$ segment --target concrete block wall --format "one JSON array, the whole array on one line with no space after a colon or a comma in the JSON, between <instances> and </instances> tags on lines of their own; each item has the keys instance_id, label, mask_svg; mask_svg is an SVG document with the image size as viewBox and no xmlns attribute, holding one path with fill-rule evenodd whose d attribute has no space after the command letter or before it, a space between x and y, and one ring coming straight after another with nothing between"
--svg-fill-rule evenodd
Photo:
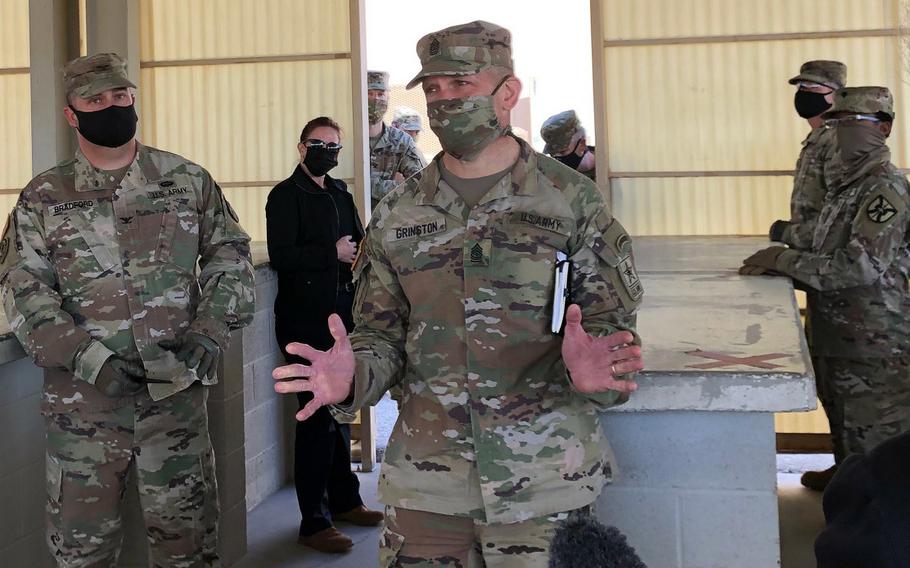
<instances>
[{"instance_id":1,"label":"concrete block wall","mask_svg":"<svg viewBox=\"0 0 910 568\"><path fill-rule=\"evenodd\" d=\"M0 366L0 459L0 521L0 564L7 566L26 566L39 568L50 565L50 556L46 551L44 526L45 482L45 437L44 422L40 411L44 374L25 357Z\"/></svg>"},{"instance_id":2,"label":"concrete block wall","mask_svg":"<svg viewBox=\"0 0 910 568\"><path fill-rule=\"evenodd\" d=\"M284 362L274 334L274 303L277 292L277 276L267 265L256 268L256 312L253 324L243 330L243 355L244 409L246 461L246 506L249 511L292 479L293 454L290 450L293 439L294 412L297 406L295 397L277 394L273 388L272 370Z\"/></svg>"},{"instance_id":3,"label":"concrete block wall","mask_svg":"<svg viewBox=\"0 0 910 568\"><path fill-rule=\"evenodd\" d=\"M776 493L775 445L772 414L753 412L669 412L607 413L602 418L604 429L614 451L618 467L613 484L605 488L596 506L597 516L604 522L622 530L648 566L671 568L773 567L779 565L778 508Z\"/></svg>"}]
</instances>

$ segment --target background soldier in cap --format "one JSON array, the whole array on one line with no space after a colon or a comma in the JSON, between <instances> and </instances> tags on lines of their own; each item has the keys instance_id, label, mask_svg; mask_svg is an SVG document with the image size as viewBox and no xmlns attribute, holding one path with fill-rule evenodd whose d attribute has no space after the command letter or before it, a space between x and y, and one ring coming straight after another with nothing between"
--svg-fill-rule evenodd
<instances>
[{"instance_id":1,"label":"background soldier in cap","mask_svg":"<svg viewBox=\"0 0 910 568\"><path fill-rule=\"evenodd\" d=\"M826 178L826 170L829 177L834 178L836 166L832 161L835 151L834 130L825 128L822 114L832 106L835 90L845 87L847 66L837 61L815 60L803 63L798 75L790 79L789 83L798 86L794 99L796 112L809 123L811 130L805 139L796 166L791 201L791 220L776 220L768 231L770 240L784 243L797 250L810 250L821 210L824 204L829 182ZM812 346L811 315L817 299L812 289L806 289L806 333L809 343L810 353L816 353ZM801 481L808 487L823 488L832 472L806 472ZM816 372L817 392L824 408L829 415L829 387L822 382L823 377Z\"/></svg>"},{"instance_id":2,"label":"background soldier in cap","mask_svg":"<svg viewBox=\"0 0 910 568\"><path fill-rule=\"evenodd\" d=\"M426 164L413 139L402 131L385 125L383 119L388 106L388 72L369 71L367 84L368 92L368 112L370 145L371 189L371 205L374 209L383 197L404 180L414 175L424 168Z\"/></svg>"},{"instance_id":3,"label":"background soldier in cap","mask_svg":"<svg viewBox=\"0 0 910 568\"><path fill-rule=\"evenodd\" d=\"M611 476L610 454L597 416L600 409L623 402L636 385L625 378L643 367L634 334L635 314L643 293L632 259L631 239L611 214L594 182L539 153L509 133L510 113L519 100L522 84L513 74L510 32L493 24L477 21L428 34L416 46L423 67L408 87L421 84L427 98L429 123L444 149L418 178L411 178L386 197L375 212L353 273L358 282L354 332L349 340L337 315L328 319L336 345L326 353L298 343L287 348L312 362L275 369L276 379L307 377L275 384L278 392L312 391L315 399L297 415L304 420L325 403L347 412L375 403L391 385L401 385L405 395L380 474L379 495L386 508L386 524L381 539L380 566L473 565L481 555L487 566L546 567L549 542L559 521L585 514ZM570 259L574 285L563 338L551 332L556 261L563 253Z\"/></svg>"},{"instance_id":4,"label":"background soldier in cap","mask_svg":"<svg viewBox=\"0 0 910 568\"><path fill-rule=\"evenodd\" d=\"M595 147L586 145L586 133L574 110L568 110L552 116L545 121L541 128L541 136L546 143L543 151L569 167L582 173L591 179L596 181Z\"/></svg>"},{"instance_id":5,"label":"background soldier in cap","mask_svg":"<svg viewBox=\"0 0 910 568\"><path fill-rule=\"evenodd\" d=\"M805 139L797 162L791 199L791 219L774 221L768 234L771 240L781 242L800 250L807 250L811 247L816 225L827 191L824 169L834 152L833 131L825 128L821 115L831 107L835 91L846 86L846 65L837 61L814 60L803 64L798 75L790 79L789 83L798 86L794 101L795 108L800 117L806 119L812 129Z\"/></svg>"},{"instance_id":6,"label":"background soldier in cap","mask_svg":"<svg viewBox=\"0 0 910 568\"><path fill-rule=\"evenodd\" d=\"M816 291L808 329L813 350L815 369L831 427L836 465L850 453L866 453L885 440L910 429L910 295L908 291L908 225L910 218L910 186L904 176L891 164L886 139L891 132L894 117L892 95L884 87L856 87L837 91L832 110L824 114L826 126L834 132L835 152L832 169L827 169L828 189L811 248L805 251L777 246L768 247L745 260L741 274L786 274ZM822 490L833 475L836 467L808 478L807 486Z\"/></svg>"},{"instance_id":7,"label":"background soldier in cap","mask_svg":"<svg viewBox=\"0 0 910 568\"><path fill-rule=\"evenodd\" d=\"M59 567L115 565L121 541L121 501L128 476L136 476L153 565L173 567L217 566L218 502L213 457L207 424L205 385L215 384L218 358L228 344L230 332L252 321L253 286L248 237L239 225L238 218L207 171L181 157L139 144L135 139L137 117L123 59L111 53L78 58L65 66L66 119L77 132L79 149L75 157L35 177L22 192L0 241L0 278L6 315L25 350L46 370L43 408L47 430L48 544Z\"/></svg>"},{"instance_id":8,"label":"background soldier in cap","mask_svg":"<svg viewBox=\"0 0 910 568\"><path fill-rule=\"evenodd\" d=\"M407 133L416 142L422 129L421 118L417 111L409 107L402 106L395 109L391 126Z\"/></svg>"}]
</instances>

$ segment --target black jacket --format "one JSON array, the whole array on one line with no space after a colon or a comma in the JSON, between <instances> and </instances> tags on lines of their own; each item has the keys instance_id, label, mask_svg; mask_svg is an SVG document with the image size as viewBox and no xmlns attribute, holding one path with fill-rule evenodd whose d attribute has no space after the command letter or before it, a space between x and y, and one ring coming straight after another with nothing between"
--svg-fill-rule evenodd
<instances>
[{"instance_id":1,"label":"black jacket","mask_svg":"<svg viewBox=\"0 0 910 568\"><path fill-rule=\"evenodd\" d=\"M819 568L910 568L910 431L882 443L867 455L853 454L842 462L824 494L823 504L827 525L816 541L815 550Z\"/></svg>"},{"instance_id":2,"label":"black jacket","mask_svg":"<svg viewBox=\"0 0 910 568\"><path fill-rule=\"evenodd\" d=\"M344 182L325 176L325 189L319 187L298 165L291 176L274 187L269 194L266 205L267 243L270 263L278 277L278 290L274 308L276 319L276 337L282 347L292 341L304 342L320 349L330 348L332 341L327 326L327 318L334 310L340 271L349 270L351 266L338 262L335 244L340 237L339 216L334 201L328 192L339 192L352 211L355 228L352 239L359 244L365 234L353 200Z\"/></svg>"}]
</instances>

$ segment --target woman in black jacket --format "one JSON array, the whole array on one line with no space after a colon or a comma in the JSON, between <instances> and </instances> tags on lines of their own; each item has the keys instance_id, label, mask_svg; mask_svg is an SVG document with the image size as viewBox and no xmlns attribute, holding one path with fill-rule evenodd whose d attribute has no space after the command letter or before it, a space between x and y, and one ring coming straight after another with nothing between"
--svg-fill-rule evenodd
<instances>
[{"instance_id":1,"label":"woman in black jacket","mask_svg":"<svg viewBox=\"0 0 910 568\"><path fill-rule=\"evenodd\" d=\"M286 346L292 342L306 343L317 349L330 349L334 342L328 331L327 318L333 311L341 317L349 332L353 329L352 310L354 291L351 267L364 232L356 207L345 183L326 174L337 165L341 131L337 123L328 117L317 117L303 128L298 146L300 161L291 176L274 187L268 197L266 207L268 252L271 266L278 274L278 291L275 303L276 337L288 364L308 362L286 352ZM350 431L348 426L337 422L324 406L307 420L297 423L295 441L295 484L302 517L298 542L324 552L344 552L352 548L352 540L332 526L334 519L367 526L380 525L382 513L367 509L360 498L358 478L350 469ZM299 393L300 409L313 397L310 393Z\"/></svg>"}]
</instances>

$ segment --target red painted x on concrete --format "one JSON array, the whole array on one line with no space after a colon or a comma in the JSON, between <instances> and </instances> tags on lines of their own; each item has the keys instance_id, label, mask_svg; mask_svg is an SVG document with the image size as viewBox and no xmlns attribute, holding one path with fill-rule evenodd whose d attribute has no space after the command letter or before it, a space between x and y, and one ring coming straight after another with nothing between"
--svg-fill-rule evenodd
<instances>
[{"instance_id":1,"label":"red painted x on concrete","mask_svg":"<svg viewBox=\"0 0 910 568\"><path fill-rule=\"evenodd\" d=\"M708 359L714 359L714 362L705 363L694 365L687 365L688 368L693 368L705 370L720 368L731 366L750 366L763 369L773 369L782 367L781 365L765 362L771 359L776 359L790 356L787 354L775 353L758 355L746 357L738 357L721 353L698 350L686 352L687 355L691 355Z\"/></svg>"}]
</instances>

